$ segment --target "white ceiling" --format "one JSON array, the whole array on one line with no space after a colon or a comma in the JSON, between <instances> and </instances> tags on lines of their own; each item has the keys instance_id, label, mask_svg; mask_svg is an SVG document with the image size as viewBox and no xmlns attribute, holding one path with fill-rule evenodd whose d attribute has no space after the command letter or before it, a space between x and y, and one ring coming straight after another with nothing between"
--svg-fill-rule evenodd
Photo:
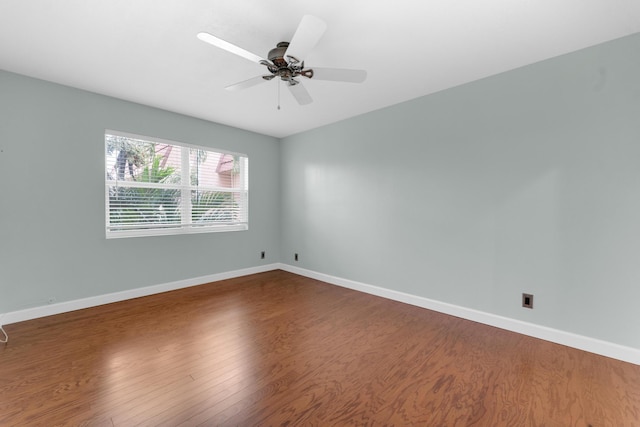
<instances>
[{"instance_id":1,"label":"white ceiling","mask_svg":"<svg viewBox=\"0 0 640 427\"><path fill-rule=\"evenodd\" d=\"M0 69L104 94L280 138L313 128L620 37L640 32L640 0L322 0L0 0ZM227 92L223 87L264 73L264 67L197 40L196 33L206 31L264 57L280 41L289 41L304 14L316 15L327 23L326 33L304 62L309 66L366 69L369 75L364 84L303 80L315 102L300 107L282 84L280 111L276 110L278 84L275 80L238 92Z\"/></svg>"}]
</instances>

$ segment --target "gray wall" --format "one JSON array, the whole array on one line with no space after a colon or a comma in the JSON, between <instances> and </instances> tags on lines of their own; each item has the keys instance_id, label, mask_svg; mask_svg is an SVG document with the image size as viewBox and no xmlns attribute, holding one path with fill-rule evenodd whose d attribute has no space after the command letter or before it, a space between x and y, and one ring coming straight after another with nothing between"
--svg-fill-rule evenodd
<instances>
[{"instance_id":1,"label":"gray wall","mask_svg":"<svg viewBox=\"0 0 640 427\"><path fill-rule=\"evenodd\" d=\"M279 261L279 145L276 139L119 100L0 71L0 313L43 305L53 296L60 302L261 265ZM117 130L245 153L250 158L250 222L249 231L176 236L163 236L105 240L104 129ZM260 250L267 250L267 260L259 260Z\"/></svg>"},{"instance_id":2,"label":"gray wall","mask_svg":"<svg viewBox=\"0 0 640 427\"><path fill-rule=\"evenodd\" d=\"M315 271L634 347L640 348L640 100L640 35L635 35L445 91L284 139L281 143L282 239L282 261ZM535 310L520 308L522 291L535 294ZM301 254L299 263L293 262L293 252Z\"/></svg>"},{"instance_id":3,"label":"gray wall","mask_svg":"<svg viewBox=\"0 0 640 427\"><path fill-rule=\"evenodd\" d=\"M280 140L0 71L0 313L45 304L49 296L66 301L281 261L319 272L640 348L638 301L640 297L640 81L639 34ZM250 156L250 230L243 232L105 240L104 235L104 128L241 152ZM535 310L520 308L520 293L535 293ZM259 260L260 250L267 250L267 260ZM299 252L301 261L293 262L293 252Z\"/></svg>"}]
</instances>

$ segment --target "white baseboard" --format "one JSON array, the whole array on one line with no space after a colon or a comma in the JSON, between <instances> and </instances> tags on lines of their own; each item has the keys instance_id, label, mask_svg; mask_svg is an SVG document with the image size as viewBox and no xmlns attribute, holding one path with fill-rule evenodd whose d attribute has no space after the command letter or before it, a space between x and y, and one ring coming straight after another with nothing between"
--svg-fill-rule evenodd
<instances>
[{"instance_id":1,"label":"white baseboard","mask_svg":"<svg viewBox=\"0 0 640 427\"><path fill-rule=\"evenodd\" d=\"M21 310L0 314L0 325L14 323L101 305L160 293L184 288L279 269L339 286L401 302L461 318L496 327L578 349L638 365L640 365L640 349L633 348L526 322L405 293L333 276L281 263L267 265L220 273L102 295Z\"/></svg>"},{"instance_id":2,"label":"white baseboard","mask_svg":"<svg viewBox=\"0 0 640 427\"><path fill-rule=\"evenodd\" d=\"M292 266L287 264L282 264L278 267L285 271L351 289L420 307L499 328L548 341L627 362L640 365L640 349L633 348L572 333L530 323L468 308L463 307L401 292L362 283Z\"/></svg>"},{"instance_id":3,"label":"white baseboard","mask_svg":"<svg viewBox=\"0 0 640 427\"><path fill-rule=\"evenodd\" d=\"M271 264L267 265L220 273L171 282L91 297L41 306L0 314L0 325L14 323L38 318L106 304L155 294L203 284L264 272L273 270L280 269L280 264Z\"/></svg>"}]
</instances>

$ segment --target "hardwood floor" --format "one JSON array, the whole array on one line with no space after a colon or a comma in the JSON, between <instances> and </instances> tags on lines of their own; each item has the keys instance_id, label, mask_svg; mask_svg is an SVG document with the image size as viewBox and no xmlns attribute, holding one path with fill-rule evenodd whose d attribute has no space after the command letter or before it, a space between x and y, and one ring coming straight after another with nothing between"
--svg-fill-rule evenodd
<instances>
[{"instance_id":1,"label":"hardwood floor","mask_svg":"<svg viewBox=\"0 0 640 427\"><path fill-rule=\"evenodd\" d=\"M101 426L256 425L485 426L640 426L640 366L626 363L327 284L281 271L274 271L5 326L11 340L0 349L0 426L96 425Z\"/></svg>"}]
</instances>

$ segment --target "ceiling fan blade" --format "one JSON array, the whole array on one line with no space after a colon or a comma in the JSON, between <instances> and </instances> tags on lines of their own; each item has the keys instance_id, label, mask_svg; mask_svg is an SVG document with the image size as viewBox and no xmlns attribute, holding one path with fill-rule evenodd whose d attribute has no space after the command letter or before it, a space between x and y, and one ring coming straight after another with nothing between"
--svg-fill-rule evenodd
<instances>
[{"instance_id":1,"label":"ceiling fan blade","mask_svg":"<svg viewBox=\"0 0 640 427\"><path fill-rule=\"evenodd\" d=\"M258 76L247 80L227 86L225 89L229 91L233 91L242 90L254 86L271 79L274 76L267 76L271 78L267 79L263 78L263 76Z\"/></svg>"},{"instance_id":2,"label":"ceiling fan blade","mask_svg":"<svg viewBox=\"0 0 640 427\"><path fill-rule=\"evenodd\" d=\"M285 53L284 57L291 56L301 62L304 60L309 52L318 42L326 30L326 26L325 22L318 18L311 15L304 15Z\"/></svg>"},{"instance_id":3,"label":"ceiling fan blade","mask_svg":"<svg viewBox=\"0 0 640 427\"><path fill-rule=\"evenodd\" d=\"M334 68L317 68L316 67L312 68L313 73L310 78L317 80L337 81L341 82L360 83L364 82L367 76L367 72L364 70L342 69Z\"/></svg>"},{"instance_id":4,"label":"ceiling fan blade","mask_svg":"<svg viewBox=\"0 0 640 427\"><path fill-rule=\"evenodd\" d=\"M249 60L260 64L264 59L259 56L240 47L219 38L208 33L204 32L200 32L197 36L200 40L227 51L235 54Z\"/></svg>"},{"instance_id":5,"label":"ceiling fan blade","mask_svg":"<svg viewBox=\"0 0 640 427\"><path fill-rule=\"evenodd\" d=\"M298 82L298 83L294 85L290 84L287 85L290 91L294 97L300 105L305 105L310 104L313 100L309 93L306 89L302 84L303 83Z\"/></svg>"}]
</instances>

